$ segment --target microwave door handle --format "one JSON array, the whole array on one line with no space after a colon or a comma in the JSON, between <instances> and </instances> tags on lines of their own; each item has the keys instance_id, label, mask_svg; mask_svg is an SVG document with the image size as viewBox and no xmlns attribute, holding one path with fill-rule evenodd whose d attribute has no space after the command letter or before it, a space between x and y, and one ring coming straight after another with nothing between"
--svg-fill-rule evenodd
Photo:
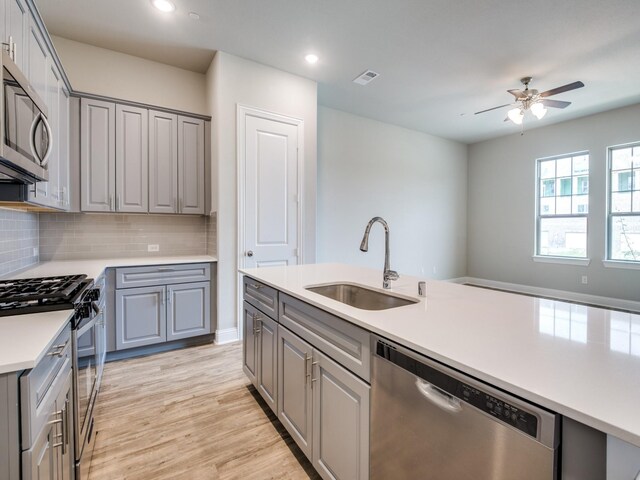
<instances>
[{"instance_id":1,"label":"microwave door handle","mask_svg":"<svg viewBox=\"0 0 640 480\"><path fill-rule=\"evenodd\" d=\"M48 139L48 145L47 150L41 162L41 166L44 167L46 166L50 159L50 155L53 149L53 136L52 132L51 127L46 117L40 112L40 116L42 120L46 130Z\"/></svg>"},{"instance_id":2,"label":"microwave door handle","mask_svg":"<svg viewBox=\"0 0 640 480\"><path fill-rule=\"evenodd\" d=\"M36 130L41 117L41 113L35 116L31 125L29 137L30 147L32 153L35 159L36 158L41 164L41 160L39 156L36 148L35 139Z\"/></svg>"}]
</instances>

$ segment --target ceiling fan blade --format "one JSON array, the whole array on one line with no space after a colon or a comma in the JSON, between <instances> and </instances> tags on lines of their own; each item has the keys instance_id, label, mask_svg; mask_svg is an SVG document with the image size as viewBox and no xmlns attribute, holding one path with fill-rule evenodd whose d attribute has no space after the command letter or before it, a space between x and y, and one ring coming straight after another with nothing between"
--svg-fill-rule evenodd
<instances>
[{"instance_id":1,"label":"ceiling fan blade","mask_svg":"<svg viewBox=\"0 0 640 480\"><path fill-rule=\"evenodd\" d=\"M507 92L511 94L517 99L526 98L526 94L521 90L515 89L507 90Z\"/></svg>"},{"instance_id":2,"label":"ceiling fan blade","mask_svg":"<svg viewBox=\"0 0 640 480\"><path fill-rule=\"evenodd\" d=\"M559 108L565 108L572 104L570 103L572 102L554 100L548 99L546 99L541 102L544 106L548 107Z\"/></svg>"},{"instance_id":3,"label":"ceiling fan blade","mask_svg":"<svg viewBox=\"0 0 640 480\"><path fill-rule=\"evenodd\" d=\"M475 112L475 115L502 108L512 105L513 104L505 104L503 105L491 108L477 112Z\"/></svg>"},{"instance_id":4,"label":"ceiling fan blade","mask_svg":"<svg viewBox=\"0 0 640 480\"><path fill-rule=\"evenodd\" d=\"M562 93L576 89L584 87L584 83L580 81L578 81L559 87L540 93L539 96L544 98Z\"/></svg>"}]
</instances>

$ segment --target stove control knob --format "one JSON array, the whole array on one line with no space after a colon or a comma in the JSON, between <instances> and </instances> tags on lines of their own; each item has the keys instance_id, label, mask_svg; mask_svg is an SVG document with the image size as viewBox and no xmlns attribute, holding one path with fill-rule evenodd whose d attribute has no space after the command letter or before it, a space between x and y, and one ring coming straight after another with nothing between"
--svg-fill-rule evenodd
<instances>
[{"instance_id":1,"label":"stove control knob","mask_svg":"<svg viewBox=\"0 0 640 480\"><path fill-rule=\"evenodd\" d=\"M95 301L99 300L100 296L100 290L98 289L91 289L87 294L87 299L90 301Z\"/></svg>"}]
</instances>

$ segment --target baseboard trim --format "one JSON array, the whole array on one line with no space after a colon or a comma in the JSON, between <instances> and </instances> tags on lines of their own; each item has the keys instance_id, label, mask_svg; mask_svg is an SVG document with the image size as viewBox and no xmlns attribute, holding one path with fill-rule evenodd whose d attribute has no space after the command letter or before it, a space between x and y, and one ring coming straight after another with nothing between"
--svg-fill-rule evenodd
<instances>
[{"instance_id":1,"label":"baseboard trim","mask_svg":"<svg viewBox=\"0 0 640 480\"><path fill-rule=\"evenodd\" d=\"M234 342L239 340L238 329L234 327L235 328L231 328L216 330L215 335L215 344L220 345Z\"/></svg>"},{"instance_id":2,"label":"baseboard trim","mask_svg":"<svg viewBox=\"0 0 640 480\"><path fill-rule=\"evenodd\" d=\"M640 301L635 301L580 293L532 286L491 280L472 277L462 277L449 280L454 283L465 283L530 295L586 304L597 306L635 312L640 312Z\"/></svg>"}]
</instances>

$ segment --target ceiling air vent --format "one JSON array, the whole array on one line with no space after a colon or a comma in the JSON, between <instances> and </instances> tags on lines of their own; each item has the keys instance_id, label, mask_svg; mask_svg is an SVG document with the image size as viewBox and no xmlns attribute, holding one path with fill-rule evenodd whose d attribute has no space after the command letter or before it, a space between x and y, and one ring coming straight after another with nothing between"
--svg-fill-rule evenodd
<instances>
[{"instance_id":1,"label":"ceiling air vent","mask_svg":"<svg viewBox=\"0 0 640 480\"><path fill-rule=\"evenodd\" d=\"M363 73L353 80L354 83L361 85L365 85L367 84L380 75L374 71L368 70Z\"/></svg>"}]
</instances>

